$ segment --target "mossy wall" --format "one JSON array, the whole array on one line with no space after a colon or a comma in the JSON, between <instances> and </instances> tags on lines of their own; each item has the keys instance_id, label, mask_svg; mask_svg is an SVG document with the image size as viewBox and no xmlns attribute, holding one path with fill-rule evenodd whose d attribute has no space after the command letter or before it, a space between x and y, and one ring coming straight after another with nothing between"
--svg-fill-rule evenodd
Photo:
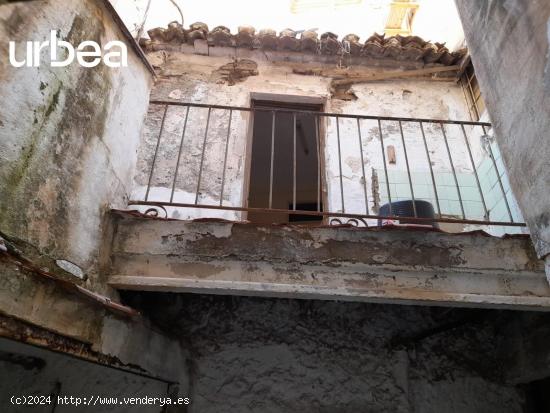
<instances>
[{"instance_id":1,"label":"mossy wall","mask_svg":"<svg viewBox=\"0 0 550 413\"><path fill-rule=\"evenodd\" d=\"M7 57L0 60L0 95L3 101L0 117L0 232L31 244L50 257L74 262L85 271L93 285L103 233L103 216L109 207L124 207L136 161L136 153L152 80L151 75L132 49L128 47L128 68L113 69L101 64L93 68L83 68L76 62L66 67L52 68L49 63L49 49L44 50L40 67L13 68L8 61L8 41L0 43L0 55ZM48 41L51 30L57 30L59 39L70 42L75 47L85 40L93 40L103 46L110 40L124 40L122 33L103 3L95 0L75 0L60 2L52 0L16 3L0 7L0 38L15 41L19 60L24 57L25 41Z\"/></svg>"}]
</instances>

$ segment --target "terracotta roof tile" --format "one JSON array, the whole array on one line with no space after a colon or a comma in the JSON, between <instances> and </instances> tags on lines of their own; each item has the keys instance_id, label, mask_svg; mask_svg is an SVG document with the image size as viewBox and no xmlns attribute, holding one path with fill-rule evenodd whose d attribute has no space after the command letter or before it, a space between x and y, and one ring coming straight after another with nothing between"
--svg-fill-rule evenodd
<instances>
[{"instance_id":1,"label":"terracotta roof tile","mask_svg":"<svg viewBox=\"0 0 550 413\"><path fill-rule=\"evenodd\" d=\"M299 51L306 53L329 55L342 55L346 54L374 58L388 58L411 61L421 61L432 64L436 63L448 66L456 64L467 52L463 49L451 53L444 44L428 42L417 36L402 36L398 35L389 37L375 33L362 43L356 34L348 34L340 41L335 33L327 32L319 36L315 30L297 31L286 29L277 34L275 30L269 29L263 29L258 32L251 26L239 26L237 34L232 34L229 28L220 25L209 31L207 24L200 22L194 23L186 30L178 22L172 22L165 28L155 28L148 31L150 39L141 39L140 44L146 49L159 44L193 44L195 40L206 40L209 46L249 48L253 49Z\"/></svg>"}]
</instances>

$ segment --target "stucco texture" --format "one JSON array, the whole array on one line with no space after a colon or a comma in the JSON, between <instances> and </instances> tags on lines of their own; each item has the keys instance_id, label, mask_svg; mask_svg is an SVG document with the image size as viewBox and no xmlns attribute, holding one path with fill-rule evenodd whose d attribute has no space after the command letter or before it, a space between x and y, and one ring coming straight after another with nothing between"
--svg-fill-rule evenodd
<instances>
[{"instance_id":1,"label":"stucco texture","mask_svg":"<svg viewBox=\"0 0 550 413\"><path fill-rule=\"evenodd\" d=\"M179 336L191 352L189 392L193 401L188 412L365 412L433 412L460 413L521 412L524 395L520 389L504 383L500 375L503 369L496 359L497 344L494 339L499 323L487 321L489 312L352 303L190 295L126 293L125 298L150 315L161 328ZM441 325L449 327L438 330Z\"/></svg>"},{"instance_id":2,"label":"stucco texture","mask_svg":"<svg viewBox=\"0 0 550 413\"><path fill-rule=\"evenodd\" d=\"M5 58L0 63L0 94L5 102L0 118L0 231L35 246L44 254L75 263L88 275L96 274L103 227L103 216L110 206L125 207L136 159L136 153L153 76L128 46L128 68L113 69L101 64L94 68L82 68L76 62L67 67L54 68L49 64L48 49L43 50L41 67L12 67ZM48 1L14 3L0 7L0 38L16 41L18 53L24 53L26 41L48 41L51 29L58 30L58 37L76 46L85 40L93 40L104 46L109 40L124 40L122 33L101 1L71 1L66 2ZM0 54L8 56L8 42L0 44Z\"/></svg>"}]
</instances>

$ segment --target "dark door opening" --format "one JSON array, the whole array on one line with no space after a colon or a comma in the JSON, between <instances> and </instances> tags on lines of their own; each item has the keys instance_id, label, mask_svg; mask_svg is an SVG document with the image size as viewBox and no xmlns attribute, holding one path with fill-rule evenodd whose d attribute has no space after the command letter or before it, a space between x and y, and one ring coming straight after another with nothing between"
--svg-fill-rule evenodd
<instances>
[{"instance_id":1,"label":"dark door opening","mask_svg":"<svg viewBox=\"0 0 550 413\"><path fill-rule=\"evenodd\" d=\"M319 118L310 114L264 111L255 111L254 116L248 201L248 206L252 208L270 208L270 192L271 194L271 209L317 211L323 211L321 191L322 173L320 166L319 135ZM249 212L247 220L258 223L290 223L315 225L322 223L322 217L302 214ZM253 101L253 108L274 109L272 108L303 111L321 111L322 104L299 104L264 101ZM294 116L296 116L296 159L294 163ZM273 113L275 113L274 145L272 149ZM273 180L271 185L271 158L273 148ZM296 168L296 181L294 185L294 164ZM294 200L294 186L297 193Z\"/></svg>"}]
</instances>

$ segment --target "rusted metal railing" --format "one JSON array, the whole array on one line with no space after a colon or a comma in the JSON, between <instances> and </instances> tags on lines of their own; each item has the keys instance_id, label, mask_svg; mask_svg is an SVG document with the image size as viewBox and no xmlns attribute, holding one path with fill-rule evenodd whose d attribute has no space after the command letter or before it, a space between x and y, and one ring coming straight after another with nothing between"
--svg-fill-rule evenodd
<instances>
[{"instance_id":1,"label":"rusted metal railing","mask_svg":"<svg viewBox=\"0 0 550 413\"><path fill-rule=\"evenodd\" d=\"M139 199L132 199L128 204L149 207L171 207L282 214L354 219L364 222L369 219L399 221L406 217L393 215L392 202L396 198L391 189L389 160L386 154L385 141L388 137L383 128L389 122L398 125L394 130L403 151L405 168L413 209L412 215L406 218L407 223L430 224L434 222L508 226L525 226L524 222L518 222L514 218L502 176L504 171L500 170L490 144L486 155L495 171L501 198L505 204L508 219L495 221L491 220L491 212L488 207L486 190L482 185L472 151L467 129L480 128L484 136L491 124L482 122L359 115L298 110L270 107L244 107L159 101L152 101L150 105L162 114L153 155L149 168L144 196ZM227 171L229 144L233 125L237 122L236 113L253 113L266 112L271 114L269 166L269 197L266 205L259 207L246 206L246 202L236 205L224 203L227 187ZM309 210L299 210L297 200L296 120L298 115L314 119L314 131L317 147L317 165L316 178L317 194L316 207ZM275 153L277 142L276 117L283 113L290 114L294 129L290 151L292 155L292 207L287 209L274 208ZM178 176L185 163L184 143L189 132L189 108L203 108L207 114L200 142L200 160L195 185L194 202L174 202ZM162 147L167 115L171 108L182 110L182 130L176 152L177 158L172 181L168 186L170 195L163 199L151 193L154 173L159 166L159 154ZM361 166L361 197L364 203L360 211L347 210L343 168L342 141L351 137L343 132L341 122L355 118L357 130L353 138L358 144ZM374 130L380 143L377 156L382 165L384 183L381 187L385 192L384 199L389 206L389 215L381 216L369 202L375 206L374 194L369 197L365 168L364 137L361 126L363 121L372 121ZM455 163L456 159L448 134L448 127L455 125L462 137L467 151L466 161L470 162L480 201L484 214L482 219L474 219L467 214ZM431 199L436 213L434 218L419 217L415 200L424 198L416 194L413 181L414 163L410 156L410 148L404 133L404 126L410 129L412 124L417 128L418 147L426 157L428 168L423 167L431 184L432 194ZM453 215L443 211L434 168L434 154L429 148L426 130L428 124L432 131L439 129L437 138L444 149L441 159L448 160L460 208L459 213ZM202 203L200 195L205 171L204 166L210 154L207 150L207 143L211 139L211 134L221 135L223 129L223 136L216 136L224 148L219 199L214 203ZM326 125L330 120L334 132L330 136L326 134L326 144L334 142L337 154L337 169L334 174L338 188L331 187L333 203L337 199L340 204L337 209L322 200L327 191L322 166L327 150L321 146L320 133L327 130ZM213 130L212 117L214 112L226 113L227 128Z\"/></svg>"}]
</instances>

